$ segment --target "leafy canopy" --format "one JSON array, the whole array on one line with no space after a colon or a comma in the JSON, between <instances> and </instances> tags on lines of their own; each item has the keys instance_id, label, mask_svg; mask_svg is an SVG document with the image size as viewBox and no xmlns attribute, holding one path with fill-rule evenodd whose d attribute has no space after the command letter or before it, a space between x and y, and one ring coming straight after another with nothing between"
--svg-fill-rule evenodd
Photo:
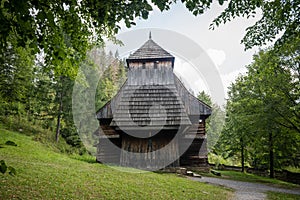
<instances>
[{"instance_id":1,"label":"leafy canopy","mask_svg":"<svg viewBox=\"0 0 300 200\"><path fill-rule=\"evenodd\" d=\"M44 52L46 59L46 63L56 66L55 70L61 73L75 73L64 69L71 65L76 66L85 56L91 44L102 44L105 37L113 40L113 36L120 30L120 22L124 22L128 28L135 24L135 19L140 18L147 19L149 14L153 9L154 4L162 11L169 10L172 4L176 4L176 0L120 0L116 1L108 0L89 0L85 1L69 0L30 0L26 1L14 0L1 0L0 25L0 49L1 55L12 44L9 35L14 35L18 47L24 47L28 43L33 54ZM262 0L218 0L218 4L222 5L227 1L227 8L212 22L211 29L238 16L250 17L254 16L259 8L262 12L262 17L254 26L247 28L247 33L242 41L245 45L246 49L256 46L262 45L269 41L273 41L280 32L284 32L278 42L283 42L293 40L299 33L300 8L299 1L291 0L284 1L276 0L264 1ZM188 10L196 16L202 14L211 7L213 0L181 0Z\"/></svg>"},{"instance_id":2,"label":"leafy canopy","mask_svg":"<svg viewBox=\"0 0 300 200\"><path fill-rule=\"evenodd\" d=\"M261 46L267 44L267 42L278 41L274 44L277 46L280 46L287 42L291 42L297 37L299 37L300 25L300 2L297 0L288 0L284 1L280 0L271 0L267 1L261 0L230 0L226 9L215 19L211 25L212 29L219 25L219 24L228 22L236 17L254 17L260 10L262 14L261 19L257 21L254 25L246 29L246 34L241 42L245 45L245 49L249 49L255 46ZM219 0L219 3L222 4L224 0Z\"/></svg>"}]
</instances>

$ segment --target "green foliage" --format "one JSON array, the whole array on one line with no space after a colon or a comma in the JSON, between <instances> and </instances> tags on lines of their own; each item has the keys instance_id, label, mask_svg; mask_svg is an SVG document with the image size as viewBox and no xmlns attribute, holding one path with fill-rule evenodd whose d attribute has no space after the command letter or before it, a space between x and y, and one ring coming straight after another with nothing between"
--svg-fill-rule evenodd
<instances>
[{"instance_id":1,"label":"green foliage","mask_svg":"<svg viewBox=\"0 0 300 200\"><path fill-rule=\"evenodd\" d=\"M295 167L290 166L283 168L288 171L296 173L300 173L300 168L299 167Z\"/></svg>"},{"instance_id":2,"label":"green foliage","mask_svg":"<svg viewBox=\"0 0 300 200\"><path fill-rule=\"evenodd\" d=\"M208 160L210 164L215 164L215 168L218 169L220 168L218 167L222 165L233 166L241 166L240 163L240 161L236 156L228 157L225 152L224 154L218 152L218 154L214 153L215 149L214 147L213 151L209 152L208 156Z\"/></svg>"},{"instance_id":3,"label":"green foliage","mask_svg":"<svg viewBox=\"0 0 300 200\"><path fill-rule=\"evenodd\" d=\"M140 18L147 19L151 11L153 11L153 5L158 7L162 11L169 10L172 4L178 3L174 0L128 1L58 1L11 1L1 0L0 31L0 50L1 54L7 52L10 48L13 41L17 47L25 47L28 43L33 56L39 53L44 53L47 67L54 70L57 75L65 75L72 76L76 75L79 65L86 57L86 53L92 46L102 44L107 37L117 42L113 36L121 29L119 24L123 21L128 28L135 25L135 19ZM242 41L247 49L257 45L261 46L268 41L273 41L281 32L283 34L278 41L278 45L293 41L299 34L299 2L294 0L282 1L275 0L269 1L255 0L251 1L229 0L225 9L213 22L211 26L212 28L240 16L249 18L256 15L261 9L262 17L254 26L248 28L245 36ZM199 0L180 0L194 16L200 15L210 8L213 1ZM228 0L218 0L218 5L222 5Z\"/></svg>"},{"instance_id":4,"label":"green foliage","mask_svg":"<svg viewBox=\"0 0 300 200\"><path fill-rule=\"evenodd\" d=\"M197 96L197 98L203 102L211 107L212 105L212 101L210 96L203 91L201 91Z\"/></svg>"},{"instance_id":5,"label":"green foliage","mask_svg":"<svg viewBox=\"0 0 300 200\"><path fill-rule=\"evenodd\" d=\"M30 93L33 86L33 79L34 81L33 72L33 62L34 56L30 55L29 49L18 47L11 46L8 51L1 55L0 60L0 92L3 115L8 115L13 114L18 116L26 114L26 108L29 106L25 103L30 96Z\"/></svg>"},{"instance_id":6,"label":"green foliage","mask_svg":"<svg viewBox=\"0 0 300 200\"><path fill-rule=\"evenodd\" d=\"M299 70L294 69L300 66L290 61L288 56L277 49L271 49L268 51L261 51L258 55L254 56L254 62L248 68L247 74L239 77L236 81L229 89L229 97L226 108L226 123L218 145L216 152L225 156L229 157L238 155L242 160L242 164L248 162L253 166L257 168L270 168L271 174L274 168L280 169L286 166L299 166L298 151L300 145L299 126L299 111L298 107L299 93L295 89L299 84ZM293 52L298 56L298 52Z\"/></svg>"},{"instance_id":7,"label":"green foliage","mask_svg":"<svg viewBox=\"0 0 300 200\"><path fill-rule=\"evenodd\" d=\"M217 155L212 153L209 153L208 158L209 163L211 164L215 164L215 169L219 169L219 165L224 164L228 165L232 165L232 163L228 163L228 161L224 159L221 155Z\"/></svg>"},{"instance_id":8,"label":"green foliage","mask_svg":"<svg viewBox=\"0 0 300 200\"><path fill-rule=\"evenodd\" d=\"M70 155L75 154L82 154L86 153L86 149L80 146L81 147L76 146L73 146L67 143L67 141L62 137L60 137L60 139L57 143L55 136L53 132L48 130L44 130L38 134L33 135L33 140L42 144L50 149L54 152L56 152Z\"/></svg>"},{"instance_id":9,"label":"green foliage","mask_svg":"<svg viewBox=\"0 0 300 200\"><path fill-rule=\"evenodd\" d=\"M31 50L27 45L26 48L16 47L16 43L12 43L8 51L0 59L0 74L1 78L0 83L0 108L1 112L0 116L0 120L7 128L27 134L42 134L50 130L55 130L55 123L60 115L61 123L59 129L64 129L64 137L71 146L80 149L79 152L83 153L86 151L81 142L73 122L72 109L72 90L74 83L74 79L64 76L58 76L54 73L54 69L45 65L43 62L31 55Z\"/></svg>"},{"instance_id":10,"label":"green foliage","mask_svg":"<svg viewBox=\"0 0 300 200\"><path fill-rule=\"evenodd\" d=\"M55 93L56 93L54 101L55 105L54 112L54 117L58 116L57 117L56 132L56 140L57 142L60 134L65 139L68 144L79 149L83 149L80 151L84 152L84 147L77 132L77 130L75 126L73 121L72 104L72 95L74 83L75 81L69 78L70 77L60 76L61 77L57 78L57 83L55 89Z\"/></svg>"},{"instance_id":11,"label":"green foliage","mask_svg":"<svg viewBox=\"0 0 300 200\"><path fill-rule=\"evenodd\" d=\"M113 57L112 52L110 52L107 56L105 53L103 49L99 51L104 53L100 53L102 62L101 61L101 65L97 66L103 70L102 74L98 83L95 99L95 107L98 109L102 107L103 106L116 95L118 91L124 83L126 79L127 76L125 67L125 63L117 57ZM114 55L117 56L117 53Z\"/></svg>"},{"instance_id":12,"label":"green foliage","mask_svg":"<svg viewBox=\"0 0 300 200\"><path fill-rule=\"evenodd\" d=\"M268 191L267 194L267 199L270 200L300 200L300 195L292 194L288 194L284 193L274 192Z\"/></svg>"},{"instance_id":13,"label":"green foliage","mask_svg":"<svg viewBox=\"0 0 300 200\"><path fill-rule=\"evenodd\" d=\"M38 121L32 122L34 121L29 121L25 118L23 118L17 119L15 116L11 115L6 117L4 116L0 116L0 125L7 129L15 131L22 133L26 135L34 135L42 133L46 131L48 131L42 127L44 125L37 122Z\"/></svg>"},{"instance_id":14,"label":"green foliage","mask_svg":"<svg viewBox=\"0 0 300 200\"><path fill-rule=\"evenodd\" d=\"M245 45L245 49L249 49L255 46L260 46L265 45L267 42L276 41L277 39L276 46L281 46L286 43L290 43L295 40L293 39L299 36L299 30L300 19L299 15L300 11L299 6L299 1L290 0L286 1L270 0L272 1L254 0L256 1L234 0L230 0L226 9L215 19L211 25L212 29L222 23L225 23L237 17L247 17L245 18L253 17L257 15L257 13L262 13L262 17L252 26L246 29L246 34L241 42ZM219 1L220 5L223 1ZM281 37L279 33L283 33Z\"/></svg>"},{"instance_id":15,"label":"green foliage","mask_svg":"<svg viewBox=\"0 0 300 200\"><path fill-rule=\"evenodd\" d=\"M294 189L298 189L300 188L299 185L293 184L294 183L285 182L280 180L268 178L269 177L264 177L249 173L244 172L230 171L222 170L218 170L221 172L222 176L221 178L239 181L249 182L260 183L266 183L275 187L285 188Z\"/></svg>"},{"instance_id":16,"label":"green foliage","mask_svg":"<svg viewBox=\"0 0 300 200\"><path fill-rule=\"evenodd\" d=\"M148 1L134 1L130 2L124 1L119 2L109 1L59 1L45 1L43 2L30 0L22 2L16 1L1 1L0 30L1 30L0 45L0 52L4 52L9 48L11 41L9 35L14 35L17 47L25 47L26 43L30 43L32 54L43 52L45 55L45 59L47 66L52 68L59 75L73 75L77 73L79 63L85 59L86 53L92 44L103 44L103 39L108 38L113 39L113 35L117 33L120 28L119 23L124 22L127 27L135 25L134 21L136 17L141 17L147 19L150 11L153 10ZM173 1L156 1L155 4L162 10L166 10Z\"/></svg>"},{"instance_id":17,"label":"green foliage","mask_svg":"<svg viewBox=\"0 0 300 200\"><path fill-rule=\"evenodd\" d=\"M10 117L4 118L0 117L0 125L1 129L0 130L2 135L3 128L16 131L17 132L33 137L34 140L39 142L50 148L54 151L69 154L82 154L86 153L86 149L84 147L80 146L75 146L68 144L64 138L60 138L62 139L57 143L55 141L55 137L54 132L48 129L46 129L42 128L42 124L35 122L35 124L33 124L33 122L23 118L19 119L17 119L13 116L8 116ZM15 142L13 143L6 141L10 146L14 146L17 145ZM78 140L78 134L77 136L76 140L77 138ZM20 145L19 143L18 146Z\"/></svg>"}]
</instances>

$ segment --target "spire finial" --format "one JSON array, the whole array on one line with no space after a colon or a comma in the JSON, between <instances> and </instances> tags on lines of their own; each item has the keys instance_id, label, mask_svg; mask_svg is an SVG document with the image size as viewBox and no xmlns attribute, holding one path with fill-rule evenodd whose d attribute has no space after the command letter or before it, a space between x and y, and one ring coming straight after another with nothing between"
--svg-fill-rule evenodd
<instances>
[{"instance_id":1,"label":"spire finial","mask_svg":"<svg viewBox=\"0 0 300 200\"><path fill-rule=\"evenodd\" d=\"M152 39L151 32L150 30L149 35L149 39Z\"/></svg>"}]
</instances>

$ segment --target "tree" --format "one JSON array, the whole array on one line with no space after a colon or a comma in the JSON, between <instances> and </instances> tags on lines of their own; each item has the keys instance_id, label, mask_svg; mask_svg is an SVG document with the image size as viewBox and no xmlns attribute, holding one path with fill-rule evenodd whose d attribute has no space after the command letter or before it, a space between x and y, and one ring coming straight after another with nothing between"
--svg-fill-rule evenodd
<instances>
[{"instance_id":1,"label":"tree","mask_svg":"<svg viewBox=\"0 0 300 200\"><path fill-rule=\"evenodd\" d=\"M260 119L261 131L265 133L265 137L268 141L267 146L269 153L269 161L270 177L274 177L274 167L280 167L280 161L276 157L275 152L281 152L282 155L290 156L282 152L282 138L286 139L286 135L289 135L297 141L297 137L294 137L295 131L299 133L299 124L297 122L295 114L299 113L299 109L298 111L291 110L290 107L293 107L299 98L299 96L294 96L294 84L300 80L294 80L291 71L291 67L285 65L286 63L277 55L270 51L262 52L254 58L255 61L249 70L248 76L254 85L252 91L256 93L256 98L259 99L262 105L262 116ZM287 140L291 142L290 147L294 146L294 142ZM274 163L277 159L278 164ZM289 127L289 131L285 129ZM300 144L296 142L296 146ZM286 125L288 124L293 125L293 126Z\"/></svg>"},{"instance_id":2,"label":"tree","mask_svg":"<svg viewBox=\"0 0 300 200\"><path fill-rule=\"evenodd\" d=\"M247 152L248 146L253 139L253 135L251 132L251 127L253 124L251 123L255 117L252 112L254 107L251 107L253 103L251 97L247 96L249 90L246 84L246 78L241 76L236 79L235 84L231 84L231 87L229 88L228 97L226 108L226 112L225 125L223 129L215 151L218 154L222 154L222 156L226 158L231 157L239 157L242 168L242 171L244 171L245 163L247 159Z\"/></svg>"},{"instance_id":3,"label":"tree","mask_svg":"<svg viewBox=\"0 0 300 200\"><path fill-rule=\"evenodd\" d=\"M261 51L258 55L254 56L254 62L248 68L247 74L239 77L236 81L229 89L228 99L226 109L226 122L224 131L219 142L222 143L225 148L229 149L233 155L240 151L242 167L246 160L255 167L268 167L270 170L270 177L274 177L274 169L287 165L293 165L293 160L291 155L297 155L295 149L299 148L299 135L297 135L299 126L296 119L299 111L294 109L295 105L300 97L295 95L294 86L299 84L299 79L294 79L294 73L291 67L286 65L285 60L277 54L277 56L272 49L267 51ZM248 152L249 158L244 154Z\"/></svg>"},{"instance_id":4,"label":"tree","mask_svg":"<svg viewBox=\"0 0 300 200\"><path fill-rule=\"evenodd\" d=\"M0 95L2 100L1 104L5 105L3 111L6 116L14 114L20 117L21 114L26 116L26 112L29 108L31 94L33 86L34 78L34 66L33 68L34 60L34 56L30 55L30 52L28 48L16 47L11 45L4 55L1 56L0 61Z\"/></svg>"},{"instance_id":5,"label":"tree","mask_svg":"<svg viewBox=\"0 0 300 200\"><path fill-rule=\"evenodd\" d=\"M75 81L69 77L61 76L58 80L56 86L56 98L54 101L56 106L55 107L54 117L57 118L56 129L56 141L58 142L60 134L62 137L70 146L75 147L76 151L80 154L86 153L86 150L79 136L78 131L74 123L73 117L72 106L72 97L73 87L75 83Z\"/></svg>"},{"instance_id":6,"label":"tree","mask_svg":"<svg viewBox=\"0 0 300 200\"><path fill-rule=\"evenodd\" d=\"M120 29L119 23L124 21L127 27L135 25L135 19L140 17L144 19L148 19L149 13L153 10L152 5L156 6L162 11L169 10L172 4L176 3L176 0L126 1L77 1L73 0L65 1L38 1L34 0L26 1L14 1L1 1L0 26L0 52L3 53L9 48L11 41L7 35L14 34L18 47L24 47L29 42L33 54L40 52L44 52L46 60L49 66L53 65L58 73L63 73L67 74L77 72L72 67L78 66L78 63L84 59L87 51L91 44L100 43L107 37L113 39L113 37ZM299 1L291 0L285 1L273 0L269 1L229 0L227 7L213 22L211 27L213 28L234 18L239 16L250 17L255 15L259 8L262 12L262 18L253 26L247 29L246 35L242 41L247 49L257 45L262 45L269 41L273 41L280 32L283 32L282 38L278 39L278 44L293 41L295 37L299 37L299 12ZM180 0L185 4L186 8L196 16L203 14L206 10L210 8L213 1L197 0ZM219 5L223 5L226 0L218 0ZM62 61L71 64L61 66Z\"/></svg>"},{"instance_id":7,"label":"tree","mask_svg":"<svg viewBox=\"0 0 300 200\"><path fill-rule=\"evenodd\" d=\"M55 103L57 83L53 72L45 69L43 63L37 60L35 67L35 73L34 79L35 77L33 92L32 103L32 108L30 109L30 113L33 119L39 123L44 129L48 129L53 130L55 129L55 113L57 113Z\"/></svg>"},{"instance_id":8,"label":"tree","mask_svg":"<svg viewBox=\"0 0 300 200\"><path fill-rule=\"evenodd\" d=\"M215 19L211 25L212 29L222 23L225 23L235 18L240 16L249 18L250 17L254 17L260 10L262 14L261 19L257 21L254 25L246 29L246 34L242 40L242 42L245 46L245 49L249 49L255 46L260 46L264 45L268 42L276 40L276 46L282 46L283 44L292 42L296 37L299 37L300 18L300 14L299 1L291 0L284 1L276 0L266 1L260 0L254 1L242 0L244 1L234 0L230 0L226 9ZM225 1L219 0L220 5ZM282 32L282 36L276 39L280 34Z\"/></svg>"},{"instance_id":9,"label":"tree","mask_svg":"<svg viewBox=\"0 0 300 200\"><path fill-rule=\"evenodd\" d=\"M124 62L118 58L113 56L111 51L106 57L105 62L106 63L102 63L102 66L97 66L103 69L104 70L102 75L101 76L97 87L96 96L96 100L95 105L97 109L101 108L103 105L113 98L113 97L118 91L125 81L126 77L126 73L125 66ZM114 55L117 56L117 54Z\"/></svg>"},{"instance_id":10,"label":"tree","mask_svg":"<svg viewBox=\"0 0 300 200\"><path fill-rule=\"evenodd\" d=\"M57 141L58 143L60 134L61 128L62 119L67 119L72 121L71 107L72 103L71 96L72 98L72 90L74 83L74 81L69 78L64 76L60 76L57 80L56 89L56 97L55 101L58 108L57 107L57 112L54 112L56 116L57 120L56 127L56 143ZM71 129L71 123L70 125L69 123L70 127Z\"/></svg>"},{"instance_id":11,"label":"tree","mask_svg":"<svg viewBox=\"0 0 300 200\"><path fill-rule=\"evenodd\" d=\"M210 96L203 91L201 91L197 96L197 98L206 104L211 107L212 105L212 101Z\"/></svg>"}]
</instances>

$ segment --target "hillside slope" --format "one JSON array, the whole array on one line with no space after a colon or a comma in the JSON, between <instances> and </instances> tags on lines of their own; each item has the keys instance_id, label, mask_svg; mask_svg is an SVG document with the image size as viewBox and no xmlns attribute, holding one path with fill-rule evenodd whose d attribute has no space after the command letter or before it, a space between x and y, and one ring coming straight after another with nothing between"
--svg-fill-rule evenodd
<instances>
[{"instance_id":1,"label":"hillside slope","mask_svg":"<svg viewBox=\"0 0 300 200\"><path fill-rule=\"evenodd\" d=\"M191 181L177 176L173 174L143 173L124 172L107 166L96 163L90 163L76 159L66 155L56 153L39 143L34 141L29 137L18 133L0 129L0 160L4 159L7 165L13 166L17 171L17 175L13 177L7 174L0 174L0 199L225 199L231 197L232 193L231 191L221 188ZM9 146L3 144L9 140L15 142L18 146Z\"/></svg>"}]
</instances>

